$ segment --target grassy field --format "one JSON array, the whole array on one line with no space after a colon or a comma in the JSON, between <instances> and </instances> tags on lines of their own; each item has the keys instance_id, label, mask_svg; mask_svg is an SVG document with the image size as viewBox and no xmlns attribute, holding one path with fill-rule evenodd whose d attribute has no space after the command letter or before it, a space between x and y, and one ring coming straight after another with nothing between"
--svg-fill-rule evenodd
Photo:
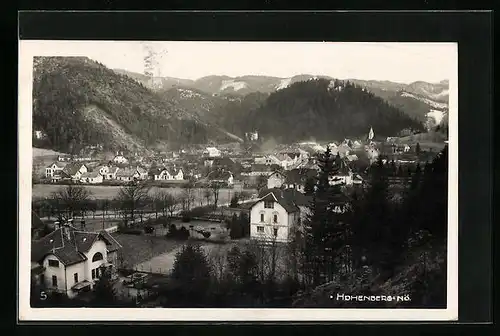
<instances>
[{"instance_id":1,"label":"grassy field","mask_svg":"<svg viewBox=\"0 0 500 336\"><path fill-rule=\"evenodd\" d=\"M92 198L99 199L114 199L120 190L120 186L85 186L92 194ZM50 197L52 193L66 187L65 186L48 184L35 184L32 189L32 198L41 198ZM183 192L182 188L166 188L152 187L149 192L150 196L161 190L169 193L174 196L179 196ZM219 196L219 204L229 203L230 199L235 192L231 189L221 189ZM196 200L194 206L201 206L200 202L206 202L203 195L204 189L195 189Z\"/></svg>"},{"instance_id":2,"label":"grassy field","mask_svg":"<svg viewBox=\"0 0 500 336\"><path fill-rule=\"evenodd\" d=\"M174 240L168 240L164 237L149 236L143 235L134 235L114 233L113 236L123 247L122 251L123 255L123 268L131 267L130 268L149 260L154 257L171 251L182 245L182 242L172 241Z\"/></svg>"},{"instance_id":3,"label":"grassy field","mask_svg":"<svg viewBox=\"0 0 500 336\"><path fill-rule=\"evenodd\" d=\"M33 147L32 150L33 157L40 157L55 156L64 155L64 153L62 153L47 149L37 148Z\"/></svg>"}]
</instances>

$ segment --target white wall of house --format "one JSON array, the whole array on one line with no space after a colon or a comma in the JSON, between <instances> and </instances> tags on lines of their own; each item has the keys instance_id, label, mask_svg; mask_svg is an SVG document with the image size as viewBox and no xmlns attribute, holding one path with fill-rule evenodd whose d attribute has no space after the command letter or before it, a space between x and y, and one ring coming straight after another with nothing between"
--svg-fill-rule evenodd
<instances>
[{"instance_id":1,"label":"white wall of house","mask_svg":"<svg viewBox=\"0 0 500 336\"><path fill-rule=\"evenodd\" d=\"M340 184L351 185L353 184L353 178L352 174L347 174L349 175L339 175L332 177L330 181L330 185ZM333 179L337 179L336 181Z\"/></svg>"},{"instance_id":2,"label":"white wall of house","mask_svg":"<svg viewBox=\"0 0 500 336\"><path fill-rule=\"evenodd\" d=\"M55 163L50 166L46 168L46 177L52 177L55 173L60 172L64 169L62 167L58 167Z\"/></svg>"},{"instance_id":3,"label":"white wall of house","mask_svg":"<svg viewBox=\"0 0 500 336\"><path fill-rule=\"evenodd\" d=\"M117 156L115 156L113 160L116 164L117 163L123 164L128 163L128 159L123 156L119 155Z\"/></svg>"},{"instance_id":4,"label":"white wall of house","mask_svg":"<svg viewBox=\"0 0 500 336\"><path fill-rule=\"evenodd\" d=\"M267 183L267 188L269 189L276 188L280 188L283 184L285 180L285 177L284 177L280 174L275 173L270 176L269 177Z\"/></svg>"},{"instance_id":5,"label":"white wall of house","mask_svg":"<svg viewBox=\"0 0 500 336\"><path fill-rule=\"evenodd\" d=\"M55 255L51 254L46 257L42 263L45 268L44 277L44 284L48 289L56 290L60 292L65 293L70 297L74 297L77 293L72 291L71 288L75 283L74 278L74 274L78 272L78 280L80 281L84 280L85 268L85 262L82 262L65 267L61 261L55 256ZM57 260L59 263L59 267L49 266L49 260ZM57 276L57 285L55 288L53 285L53 276Z\"/></svg>"},{"instance_id":6,"label":"white wall of house","mask_svg":"<svg viewBox=\"0 0 500 336\"><path fill-rule=\"evenodd\" d=\"M250 235L251 239L264 240L274 240L274 229L278 229L276 239L277 242L289 242L289 226L294 224L289 215L293 215L288 213L279 203L275 202L273 204L273 208L271 209L264 207L264 201L260 201L251 208L250 215L250 224L251 222ZM274 216L277 215L277 221L274 223ZM264 222L261 216L263 215Z\"/></svg>"},{"instance_id":7,"label":"white wall of house","mask_svg":"<svg viewBox=\"0 0 500 336\"><path fill-rule=\"evenodd\" d=\"M97 278L92 279L92 270L98 269L101 265L107 262L107 250L105 242L102 240L97 240L85 255L87 259L85 270L85 279L93 283ZM103 259L92 263L93 256L98 252L102 253Z\"/></svg>"},{"instance_id":8,"label":"white wall of house","mask_svg":"<svg viewBox=\"0 0 500 336\"><path fill-rule=\"evenodd\" d=\"M83 174L88 172L88 170L86 166L84 165L82 165L78 171L72 176L70 177L74 180L79 180Z\"/></svg>"}]
</instances>

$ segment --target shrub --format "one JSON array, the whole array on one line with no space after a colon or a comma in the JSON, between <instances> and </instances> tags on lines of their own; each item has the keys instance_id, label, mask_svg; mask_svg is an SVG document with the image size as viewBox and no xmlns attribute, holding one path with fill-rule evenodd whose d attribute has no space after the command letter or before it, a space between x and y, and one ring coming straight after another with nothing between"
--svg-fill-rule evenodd
<instances>
[{"instance_id":1,"label":"shrub","mask_svg":"<svg viewBox=\"0 0 500 336\"><path fill-rule=\"evenodd\" d=\"M138 229L125 229L121 231L121 233L128 234L137 235L141 235L142 233L142 231Z\"/></svg>"},{"instance_id":2,"label":"shrub","mask_svg":"<svg viewBox=\"0 0 500 336\"><path fill-rule=\"evenodd\" d=\"M183 240L187 240L188 239L190 235L188 230L183 226L182 226L178 232L178 238Z\"/></svg>"}]
</instances>

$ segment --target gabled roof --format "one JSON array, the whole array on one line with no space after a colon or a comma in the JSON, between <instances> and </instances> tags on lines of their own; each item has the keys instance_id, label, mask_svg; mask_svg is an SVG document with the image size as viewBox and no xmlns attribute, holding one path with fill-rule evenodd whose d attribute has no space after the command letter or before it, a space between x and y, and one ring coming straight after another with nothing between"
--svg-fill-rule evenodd
<instances>
[{"instance_id":1,"label":"gabled roof","mask_svg":"<svg viewBox=\"0 0 500 336\"><path fill-rule=\"evenodd\" d=\"M74 162L68 164L64 167L63 172L68 175L71 176L75 175L82 167L83 166L87 167L83 164L78 162Z\"/></svg>"},{"instance_id":2,"label":"gabled roof","mask_svg":"<svg viewBox=\"0 0 500 336\"><path fill-rule=\"evenodd\" d=\"M213 163L213 165L228 165L230 166L235 164L235 161L232 159L228 157L217 157L212 159Z\"/></svg>"},{"instance_id":3,"label":"gabled roof","mask_svg":"<svg viewBox=\"0 0 500 336\"><path fill-rule=\"evenodd\" d=\"M278 170L274 170L272 174L268 176L268 179L275 175L278 175L284 178L286 178L286 174L285 174L282 172Z\"/></svg>"},{"instance_id":4,"label":"gabled roof","mask_svg":"<svg viewBox=\"0 0 500 336\"><path fill-rule=\"evenodd\" d=\"M265 189L259 193L259 200L254 203L251 207L260 202L265 201L273 201L277 202L289 213L300 211L299 207L308 205L310 200L307 196L293 189L283 189L274 188L270 189Z\"/></svg>"},{"instance_id":5,"label":"gabled roof","mask_svg":"<svg viewBox=\"0 0 500 336\"><path fill-rule=\"evenodd\" d=\"M120 169L116 174L118 176L128 177L132 177L137 171L136 169L126 168L122 168L124 169Z\"/></svg>"},{"instance_id":6,"label":"gabled roof","mask_svg":"<svg viewBox=\"0 0 500 336\"><path fill-rule=\"evenodd\" d=\"M63 228L59 228L41 239L32 243L31 260L37 262L41 262L48 254L53 254L66 266L81 262L87 259L84 253L88 252L96 241L101 238L105 241L108 251L115 251L122 247L107 231L95 232L79 231L71 226L67 226L69 233L69 238L64 235Z\"/></svg>"},{"instance_id":7,"label":"gabled roof","mask_svg":"<svg viewBox=\"0 0 500 336\"><path fill-rule=\"evenodd\" d=\"M51 167L55 164L58 168L62 169L66 167L69 163L67 162L55 161L53 162L45 168L49 168Z\"/></svg>"},{"instance_id":8,"label":"gabled roof","mask_svg":"<svg viewBox=\"0 0 500 336\"><path fill-rule=\"evenodd\" d=\"M41 239L32 243L31 257L32 261L41 262L48 254L54 254L65 266L71 265L86 260L86 258L77 248L73 242L63 235L63 229L59 228Z\"/></svg>"},{"instance_id":9,"label":"gabled roof","mask_svg":"<svg viewBox=\"0 0 500 336\"><path fill-rule=\"evenodd\" d=\"M97 168L96 170L82 174L82 178L95 178L100 176L99 170Z\"/></svg>"},{"instance_id":10,"label":"gabled roof","mask_svg":"<svg viewBox=\"0 0 500 336\"><path fill-rule=\"evenodd\" d=\"M140 174L146 174L147 172L148 171L144 168L140 166L139 167L138 165L137 170Z\"/></svg>"}]
</instances>

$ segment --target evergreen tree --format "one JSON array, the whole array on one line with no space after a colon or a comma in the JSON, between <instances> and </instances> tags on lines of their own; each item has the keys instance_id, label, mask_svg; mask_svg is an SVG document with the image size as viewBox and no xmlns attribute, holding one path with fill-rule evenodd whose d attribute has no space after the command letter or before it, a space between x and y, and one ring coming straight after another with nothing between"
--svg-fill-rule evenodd
<instances>
[{"instance_id":1,"label":"evergreen tree","mask_svg":"<svg viewBox=\"0 0 500 336\"><path fill-rule=\"evenodd\" d=\"M176 255L172 272L172 277L176 284L175 291L172 291L170 299L183 306L199 306L204 304L209 286L211 282L211 269L206 257L200 246L192 244L188 244L183 246L181 250Z\"/></svg>"},{"instance_id":2,"label":"evergreen tree","mask_svg":"<svg viewBox=\"0 0 500 336\"><path fill-rule=\"evenodd\" d=\"M334 179L335 172L340 169L339 164L333 157L329 147L327 150L319 156L318 163L320 170L316 183L316 188L312 195L312 200L308 217L305 224L306 229L305 252L306 272L310 283L317 285L326 279L331 279L335 272L334 263L335 251L342 243L341 233L345 231L343 223L340 219L341 214L336 213L335 208L340 204L343 208L342 199L342 192L339 183L331 183Z\"/></svg>"},{"instance_id":3,"label":"evergreen tree","mask_svg":"<svg viewBox=\"0 0 500 336\"><path fill-rule=\"evenodd\" d=\"M112 306L116 304L116 290L114 284L112 280L110 271L104 268L101 268L100 271L101 274L99 278L94 287L94 296L93 305L100 307L108 307Z\"/></svg>"},{"instance_id":4,"label":"evergreen tree","mask_svg":"<svg viewBox=\"0 0 500 336\"><path fill-rule=\"evenodd\" d=\"M362 202L360 217L355 223L353 230L355 244L354 248L358 250L356 254L364 256L368 258L370 263L380 267L389 266L389 256L390 248L388 244L390 240L392 224L391 211L389 199L387 172L380 156L370 169L369 184Z\"/></svg>"},{"instance_id":5,"label":"evergreen tree","mask_svg":"<svg viewBox=\"0 0 500 336\"><path fill-rule=\"evenodd\" d=\"M417 156L419 156L421 153L421 148L419 143L417 143L416 146L415 151Z\"/></svg>"},{"instance_id":6,"label":"evergreen tree","mask_svg":"<svg viewBox=\"0 0 500 336\"><path fill-rule=\"evenodd\" d=\"M227 258L229 275L236 281L241 293L245 294L256 295L258 291L257 271L258 267L256 256L249 250L242 251L236 246L229 251Z\"/></svg>"}]
</instances>

